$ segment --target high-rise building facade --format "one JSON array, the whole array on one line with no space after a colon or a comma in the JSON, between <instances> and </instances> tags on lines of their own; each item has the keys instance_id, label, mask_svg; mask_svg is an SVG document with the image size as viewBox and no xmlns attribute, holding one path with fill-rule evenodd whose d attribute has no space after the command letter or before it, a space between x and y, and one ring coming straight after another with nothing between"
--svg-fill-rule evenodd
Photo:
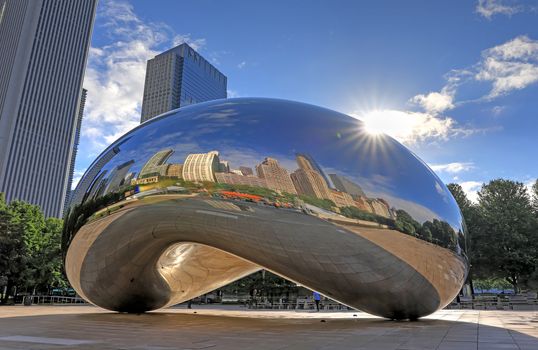
<instances>
[{"instance_id":1,"label":"high-rise building facade","mask_svg":"<svg viewBox=\"0 0 538 350\"><path fill-rule=\"evenodd\" d=\"M18 199L39 205L47 216L61 216L66 195L82 90L82 84L97 1L47 0L0 0L0 192L5 192L7 201Z\"/></svg>"},{"instance_id":2,"label":"high-rise building facade","mask_svg":"<svg viewBox=\"0 0 538 350\"><path fill-rule=\"evenodd\" d=\"M142 106L141 123L165 112L191 104L227 97L227 77L218 70L187 44L185 43L164 52L147 61L147 65Z\"/></svg>"},{"instance_id":3,"label":"high-rise building facade","mask_svg":"<svg viewBox=\"0 0 538 350\"><path fill-rule=\"evenodd\" d=\"M288 172L285 168L281 167L276 159L268 157L264 159L264 161L256 166L256 171L259 177L265 179L269 188L275 190L285 192L292 194L297 194L295 188Z\"/></svg>"},{"instance_id":4,"label":"high-rise building facade","mask_svg":"<svg viewBox=\"0 0 538 350\"><path fill-rule=\"evenodd\" d=\"M72 186L75 168L76 156L78 152L78 147L80 139L80 132L84 111L87 95L87 90L82 88L82 92L78 112L77 117L77 121L74 140L69 172L68 178L66 195L64 205L64 215L70 202L73 192L71 188Z\"/></svg>"}]
</instances>

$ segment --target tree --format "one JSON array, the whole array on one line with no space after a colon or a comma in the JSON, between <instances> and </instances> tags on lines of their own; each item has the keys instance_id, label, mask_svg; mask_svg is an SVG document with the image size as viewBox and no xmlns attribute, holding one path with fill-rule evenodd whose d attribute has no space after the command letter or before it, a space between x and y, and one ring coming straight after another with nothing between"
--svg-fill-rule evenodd
<instances>
[{"instance_id":1,"label":"tree","mask_svg":"<svg viewBox=\"0 0 538 350\"><path fill-rule=\"evenodd\" d=\"M39 207L20 201L13 201L8 205L3 194L0 193L0 288L7 287L1 302L6 303L10 296L16 295L18 290L25 289L33 293L49 291L51 287L65 287L67 283L63 276L62 267L61 240L62 220L54 218L45 219Z\"/></svg>"},{"instance_id":2,"label":"tree","mask_svg":"<svg viewBox=\"0 0 538 350\"><path fill-rule=\"evenodd\" d=\"M479 247L474 254L474 259L489 276L505 278L513 286L515 293L519 292L520 282L524 282L533 272L537 262L538 243L537 242L536 221L531 203L530 197L523 183L500 179L491 181L482 187L478 194L479 198L480 212L483 219L482 226L483 237L478 241Z\"/></svg>"},{"instance_id":3,"label":"tree","mask_svg":"<svg viewBox=\"0 0 538 350\"><path fill-rule=\"evenodd\" d=\"M23 235L23 227L20 221L16 220L16 216L11 209L6 203L4 194L0 192L0 288L5 288L6 292L3 296L1 302L6 303L9 297L20 282L22 273L25 269L26 263L25 251Z\"/></svg>"},{"instance_id":4,"label":"tree","mask_svg":"<svg viewBox=\"0 0 538 350\"><path fill-rule=\"evenodd\" d=\"M534 210L537 215L538 215L538 179L536 179L536 180L532 186L532 202L534 206Z\"/></svg>"},{"instance_id":5,"label":"tree","mask_svg":"<svg viewBox=\"0 0 538 350\"><path fill-rule=\"evenodd\" d=\"M467 197L461 186L457 184L452 183L447 185L448 188L455 199L461 211L464 220L463 224L465 229L463 242L460 245L465 251L469 261L470 269L468 279L471 289L471 293L474 294L473 277L477 276L487 278L487 273L486 268L483 269L480 261L475 258L475 251L478 252L483 246L480 242L489 239L486 233L485 235L482 226L483 222L478 205L470 201Z\"/></svg>"}]
</instances>

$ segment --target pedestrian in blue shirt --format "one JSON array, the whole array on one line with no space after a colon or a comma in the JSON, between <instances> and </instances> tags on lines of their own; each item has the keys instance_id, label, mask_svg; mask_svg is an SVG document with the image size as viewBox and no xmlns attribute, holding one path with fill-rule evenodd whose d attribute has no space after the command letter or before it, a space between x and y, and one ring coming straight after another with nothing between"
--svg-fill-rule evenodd
<instances>
[{"instance_id":1,"label":"pedestrian in blue shirt","mask_svg":"<svg viewBox=\"0 0 538 350\"><path fill-rule=\"evenodd\" d=\"M320 302L320 298L321 300L320 294L314 291L313 293L313 297L316 305L317 312L321 311L320 310L319 308Z\"/></svg>"}]
</instances>

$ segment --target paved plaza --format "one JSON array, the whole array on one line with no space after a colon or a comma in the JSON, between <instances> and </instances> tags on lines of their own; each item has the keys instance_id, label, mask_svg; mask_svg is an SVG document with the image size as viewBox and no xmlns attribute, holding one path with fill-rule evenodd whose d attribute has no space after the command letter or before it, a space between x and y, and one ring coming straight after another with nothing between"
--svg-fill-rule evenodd
<instances>
[{"instance_id":1,"label":"paved plaza","mask_svg":"<svg viewBox=\"0 0 538 350\"><path fill-rule=\"evenodd\" d=\"M248 311L235 308L199 308L195 309L173 308L140 315L114 313L91 306L14 306L0 308L0 349L208 349L459 349L463 350L470 349L538 349L538 311L503 311L443 310L417 322L394 322L357 312Z\"/></svg>"}]
</instances>

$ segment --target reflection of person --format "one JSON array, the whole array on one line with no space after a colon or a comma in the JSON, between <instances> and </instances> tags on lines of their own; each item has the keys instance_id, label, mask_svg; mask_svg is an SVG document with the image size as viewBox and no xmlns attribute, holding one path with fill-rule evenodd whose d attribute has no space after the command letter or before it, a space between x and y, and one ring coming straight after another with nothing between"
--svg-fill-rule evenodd
<instances>
[{"instance_id":1,"label":"reflection of person","mask_svg":"<svg viewBox=\"0 0 538 350\"><path fill-rule=\"evenodd\" d=\"M320 311L319 307L320 303L320 294L314 291L313 293L313 297L316 305L316 308L318 312Z\"/></svg>"}]
</instances>

